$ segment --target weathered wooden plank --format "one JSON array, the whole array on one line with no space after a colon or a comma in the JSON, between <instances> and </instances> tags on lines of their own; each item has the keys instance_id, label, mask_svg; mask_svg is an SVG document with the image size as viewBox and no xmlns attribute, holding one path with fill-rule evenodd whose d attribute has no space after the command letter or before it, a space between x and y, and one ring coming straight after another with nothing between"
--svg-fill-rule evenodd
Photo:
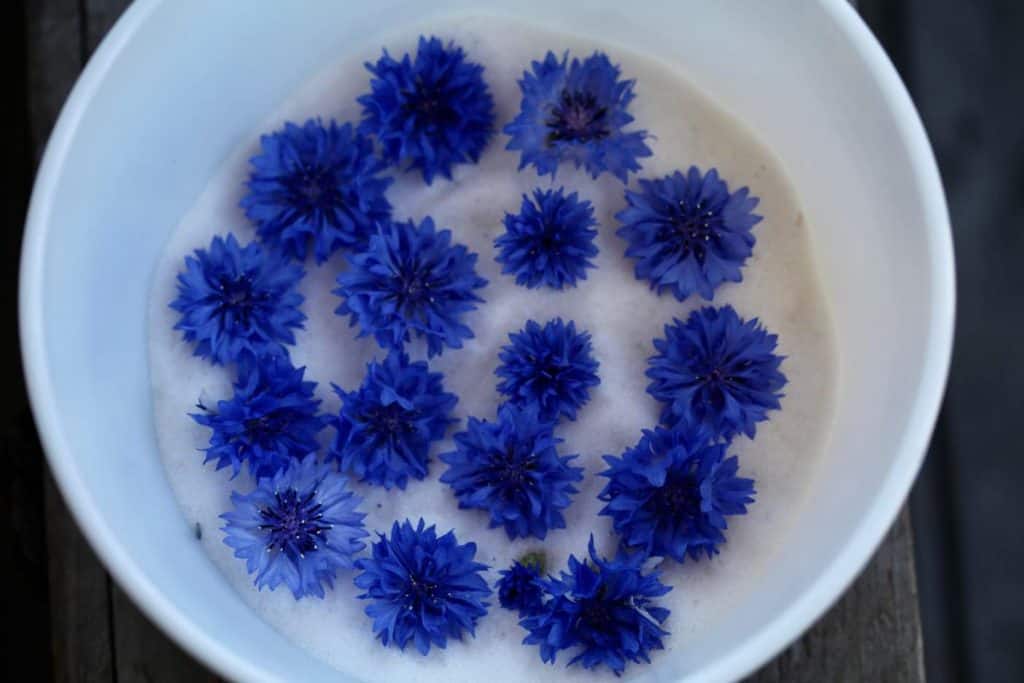
<instances>
[{"instance_id":1,"label":"weathered wooden plank","mask_svg":"<svg viewBox=\"0 0 1024 683\"><path fill-rule=\"evenodd\" d=\"M113 589L113 606L117 679L118 683L215 683L221 680L187 655L150 623L126 595L115 585Z\"/></svg>"},{"instance_id":2,"label":"weathered wooden plank","mask_svg":"<svg viewBox=\"0 0 1024 683\"><path fill-rule=\"evenodd\" d=\"M945 442L930 466L933 487L929 509L926 495L920 498L922 518L946 522L934 531L929 575L931 623L942 625L929 631L929 661L946 681L1024 681L1024 500L1020 494L1024 473L1019 426L1024 403L1024 307L1020 306L1024 283L1024 125L1024 90L1020 87L1024 64L1020 38L1024 23L1024 3L1013 0L963 3L953 0L907 0L904 34L904 71L933 143L947 191L956 252L958 306L954 350L944 411Z\"/></svg>"},{"instance_id":3,"label":"weathered wooden plank","mask_svg":"<svg viewBox=\"0 0 1024 683\"><path fill-rule=\"evenodd\" d=\"M79 0L42 0L28 3L25 10L28 64L29 107L32 144L36 162L41 157L46 141L64 102L82 67L84 51Z\"/></svg>"},{"instance_id":4,"label":"weathered wooden plank","mask_svg":"<svg viewBox=\"0 0 1024 683\"><path fill-rule=\"evenodd\" d=\"M21 0L5 3L6 20L16 28L5 33L5 58L0 65L0 82L4 83L5 105L5 148L0 160L0 175L5 181L0 209L2 258L0 265L0 309L8 312L7 333L0 337L0 386L4 387L5 404L0 416L0 461L5 467L0 483L0 582L3 587L2 605L5 616L0 627L0 680L16 680L27 677L33 680L46 680L50 674L50 634L43 490L45 467L25 396L19 342L11 327L11 314L17 306L18 263L24 219L29 196L32 165L27 100L27 42L21 27L24 8Z\"/></svg>"},{"instance_id":5,"label":"weathered wooden plank","mask_svg":"<svg viewBox=\"0 0 1024 683\"><path fill-rule=\"evenodd\" d=\"M5 589L2 603L5 616L0 631L0 680L15 680L31 672L30 680L45 680L50 670L48 607L50 599L47 583L44 521L41 452L35 437L26 405L4 414L0 435L0 456L4 465L4 474L0 481L0 534L3 540L0 550L0 580ZM9 390L15 387L10 395L17 396L17 382L3 385ZM16 354L10 365L17 367Z\"/></svg>"},{"instance_id":6,"label":"weathered wooden plank","mask_svg":"<svg viewBox=\"0 0 1024 683\"><path fill-rule=\"evenodd\" d=\"M53 680L59 683L111 683L116 681L112 651L113 642L110 627L110 583L106 574L68 512L52 479L48 475L46 489L47 541L49 545L49 572L53 665Z\"/></svg>"},{"instance_id":7,"label":"weathered wooden plank","mask_svg":"<svg viewBox=\"0 0 1024 683\"><path fill-rule=\"evenodd\" d=\"M85 29L83 32L85 47L87 54L91 54L95 50L99 43L130 3L130 0L85 0L83 4Z\"/></svg>"},{"instance_id":8,"label":"weathered wooden plank","mask_svg":"<svg viewBox=\"0 0 1024 683\"><path fill-rule=\"evenodd\" d=\"M804 636L754 676L747 683L862 683L866 682L921 683L925 678L914 565L912 535L909 513L904 509L870 564L840 601Z\"/></svg>"}]
</instances>

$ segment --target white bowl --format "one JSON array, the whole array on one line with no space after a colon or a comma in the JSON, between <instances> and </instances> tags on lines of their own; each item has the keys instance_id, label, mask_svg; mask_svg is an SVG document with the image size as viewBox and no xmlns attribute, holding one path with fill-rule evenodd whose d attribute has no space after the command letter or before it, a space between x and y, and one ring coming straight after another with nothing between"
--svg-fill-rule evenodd
<instances>
[{"instance_id":1,"label":"white bowl","mask_svg":"<svg viewBox=\"0 0 1024 683\"><path fill-rule=\"evenodd\" d=\"M145 313L151 276L168 236L229 152L315 70L386 28L477 5L476 0L311 2L288 8L272 0L251 0L245 4L137 0L92 58L63 110L40 168L28 219L22 264L20 302L22 344L33 408L52 470L79 524L115 578L152 619L189 651L226 676L249 681L338 680L340 676L255 617L194 542L167 482L155 442L147 364ZM812 499L752 597L720 620L695 648L678 648L644 671L645 680L726 681L751 672L799 635L841 594L872 554L903 501L919 468L941 398L951 349L954 300L953 261L948 219L935 162L916 112L888 59L853 10L842 0L735 1L730 3L502 0L489 9L615 43L682 64L692 80L728 111L747 123L780 159L803 202L840 346L836 423Z\"/></svg>"}]
</instances>

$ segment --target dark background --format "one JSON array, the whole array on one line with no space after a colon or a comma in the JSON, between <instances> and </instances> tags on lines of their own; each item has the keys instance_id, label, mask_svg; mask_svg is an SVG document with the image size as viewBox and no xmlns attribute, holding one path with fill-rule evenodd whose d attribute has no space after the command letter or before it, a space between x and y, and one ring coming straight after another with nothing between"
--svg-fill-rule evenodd
<instances>
[{"instance_id":1,"label":"dark background","mask_svg":"<svg viewBox=\"0 0 1024 683\"><path fill-rule=\"evenodd\" d=\"M947 396L927 460L911 499L928 678L932 682L965 681L1021 683L1024 679L1024 457L1018 426L1024 423L1024 95L1024 57L1019 47L1024 35L1024 3L1019 0L861 0L860 11L886 48L916 101L937 155L948 197L955 239L958 279L956 342ZM1 340L0 379L4 395L0 417L0 545L0 607L4 616L2 656L9 680L48 680L52 677L50 616L66 606L61 595L51 595L48 586L46 511L60 504L47 489L45 469L25 397L14 323ZM2 147L3 180L3 266L0 270L0 306L12 313L16 309L18 261L22 228L36 161L33 114L30 110L30 59L25 28L29 21L46 21L32 0L3 2L5 48ZM66 44L84 57L98 38L83 21L81 33ZM181 680L197 680L199 668L181 674Z\"/></svg>"}]
</instances>

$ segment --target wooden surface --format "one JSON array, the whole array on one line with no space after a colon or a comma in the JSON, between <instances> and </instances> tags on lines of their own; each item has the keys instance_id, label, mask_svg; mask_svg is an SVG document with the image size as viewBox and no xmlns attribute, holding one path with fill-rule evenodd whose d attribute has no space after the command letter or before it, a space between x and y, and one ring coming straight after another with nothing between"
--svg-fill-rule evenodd
<instances>
[{"instance_id":1,"label":"wooden surface","mask_svg":"<svg viewBox=\"0 0 1024 683\"><path fill-rule=\"evenodd\" d=\"M45 531L48 559L50 620L53 680L71 683L126 683L219 680L162 636L110 580L75 527L49 477L45 478ZM909 514L904 511L870 565L842 600L800 640L749 681L800 683L883 681L914 683L924 680L920 629ZM25 6L28 105L31 146L27 156L37 161L62 102L86 59L127 3L119 0L28 0ZM29 423L28 436L21 444L20 458L41 457ZM24 432L27 422L23 412L20 425Z\"/></svg>"}]
</instances>

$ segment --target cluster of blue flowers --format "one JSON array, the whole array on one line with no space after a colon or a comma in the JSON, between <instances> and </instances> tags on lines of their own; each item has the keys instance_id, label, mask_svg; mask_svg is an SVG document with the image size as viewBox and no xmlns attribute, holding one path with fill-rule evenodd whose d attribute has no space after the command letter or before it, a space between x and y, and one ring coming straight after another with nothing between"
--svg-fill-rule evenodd
<instances>
[{"instance_id":1,"label":"cluster of blue flowers","mask_svg":"<svg viewBox=\"0 0 1024 683\"><path fill-rule=\"evenodd\" d=\"M384 646L414 646L422 655L473 632L492 592L474 546L420 521L399 520L361 556L368 535L354 486L368 485L400 490L428 476L432 450L448 433L458 398L444 389L444 376L410 357L417 344L429 359L462 346L475 335L466 320L488 282L476 273L477 257L426 216L419 221L393 219L387 168L418 172L426 184L452 176L458 166L477 162L495 133L495 107L481 67L454 44L421 37L415 55L383 56L366 67L372 75L358 125L315 119L262 136L241 205L261 241L243 245L230 233L186 258L171 307L181 315L175 327L197 355L235 372L233 395L190 415L211 433L204 459L236 476L246 470L253 484L248 493L233 492L222 531L260 589L286 585L295 598L322 597L340 571L352 569L375 634ZM515 611L544 662L554 662L560 650L575 651L568 663L620 672L662 647L668 610L657 603L671 588L645 568L648 557L697 560L714 556L725 541L726 517L745 513L755 493L753 480L739 476L739 460L729 453L735 436L756 437L756 426L779 408L784 384L776 336L728 306L702 308L666 326L647 371L649 393L663 405L659 423L619 456L605 455L607 481L598 496L620 542L614 558L599 556L591 539L587 559L570 558L560 575L547 574L543 553L529 553L501 572L495 587L500 607ZM589 332L557 317L543 323L529 319L499 352L496 389L503 401L493 421L471 417L439 459L447 466L439 480L450 487L460 508L475 511L513 539L539 539L566 526L565 514L585 475L555 433L561 420L576 420L600 381ZM753 252L757 200L745 186L733 192L715 169L688 168L657 179L639 179L616 218L637 278L683 301L695 293L710 301L720 284L742 281L742 268ZM553 177L564 162L596 178L606 172L626 184L651 154L648 132L631 127L634 84L600 51L584 59L549 53L522 75L520 112L503 129L523 168ZM596 265L598 225L591 202L560 186L523 195L520 211L504 217L504 232L495 240L496 259L520 287L576 288ZM360 337L372 337L385 356L368 364L362 384L350 391L333 386L342 406L336 415L324 415L303 367L294 367L288 350L305 321L299 287L308 253L323 265L340 250L348 262L337 279L338 315L347 316ZM321 458L322 430L330 425L335 433Z\"/></svg>"}]
</instances>

